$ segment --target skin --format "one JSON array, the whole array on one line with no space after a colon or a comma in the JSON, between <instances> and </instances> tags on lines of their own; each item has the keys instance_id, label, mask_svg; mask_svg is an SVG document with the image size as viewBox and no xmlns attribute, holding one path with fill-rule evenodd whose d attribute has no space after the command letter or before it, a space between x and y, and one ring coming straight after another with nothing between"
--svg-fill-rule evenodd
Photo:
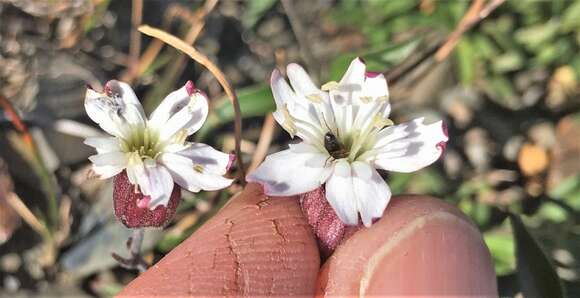
<instances>
[{"instance_id":1,"label":"skin","mask_svg":"<svg viewBox=\"0 0 580 298\"><path fill-rule=\"evenodd\" d=\"M331 256L322 265L316 241L295 197L285 198L267 198L258 185L250 184L216 215L190 237L142 275L133 281L120 293L119 297L140 296L312 296L349 296L404 295L497 297L497 284L490 255L477 228L457 209L441 200L423 196L397 196L392 199L383 217L370 228L361 228L344 239Z\"/></svg>"}]
</instances>

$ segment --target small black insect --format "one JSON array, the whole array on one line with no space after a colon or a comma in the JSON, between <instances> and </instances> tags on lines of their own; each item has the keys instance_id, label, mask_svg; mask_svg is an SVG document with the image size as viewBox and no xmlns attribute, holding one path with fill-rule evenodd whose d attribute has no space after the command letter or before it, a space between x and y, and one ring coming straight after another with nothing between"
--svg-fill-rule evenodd
<instances>
[{"instance_id":1,"label":"small black insect","mask_svg":"<svg viewBox=\"0 0 580 298\"><path fill-rule=\"evenodd\" d=\"M333 133L329 131L325 134L324 139L324 147L333 158L336 159L346 158L349 154L349 152L344 147Z\"/></svg>"}]
</instances>

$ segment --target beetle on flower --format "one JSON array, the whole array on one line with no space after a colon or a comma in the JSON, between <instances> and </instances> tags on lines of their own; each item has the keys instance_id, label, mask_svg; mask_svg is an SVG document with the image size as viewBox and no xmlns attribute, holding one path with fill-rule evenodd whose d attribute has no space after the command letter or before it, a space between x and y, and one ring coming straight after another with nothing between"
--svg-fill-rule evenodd
<instances>
[{"instance_id":1,"label":"beetle on flower","mask_svg":"<svg viewBox=\"0 0 580 298\"><path fill-rule=\"evenodd\" d=\"M205 144L188 142L186 138L201 128L208 114L208 102L206 96L189 81L184 86L168 95L147 119L140 103L131 87L125 83L113 80L106 83L103 94L88 87L85 100L85 108L88 116L102 128L110 137L88 137L84 143L95 148L98 154L89 157L93 165L92 170L102 179L114 177L114 207L116 216L128 227L162 226L168 223L174 214L181 197L181 187L194 193L203 190L218 190L229 186L233 180L223 177L233 162L234 156L216 150Z\"/></svg>"},{"instance_id":2,"label":"beetle on flower","mask_svg":"<svg viewBox=\"0 0 580 298\"><path fill-rule=\"evenodd\" d=\"M353 60L345 74L339 82L329 82L318 89L302 67L296 64L287 65L287 73L291 88L278 70L274 70L271 77L271 86L277 108L274 114L275 119L292 137L299 136L302 142L290 145L289 149L268 156L262 165L248 176L248 181L262 184L265 194L273 196L288 196L302 194L316 190L324 184L327 200L342 222L348 225L357 225L360 217L365 226L370 226L373 219L381 217L391 197L391 190L376 169L400 172L414 172L433 163L443 154L448 137L443 121L425 125L422 118L396 125L389 119L390 108L387 82L382 74L367 72L363 61L358 58Z\"/></svg>"}]
</instances>

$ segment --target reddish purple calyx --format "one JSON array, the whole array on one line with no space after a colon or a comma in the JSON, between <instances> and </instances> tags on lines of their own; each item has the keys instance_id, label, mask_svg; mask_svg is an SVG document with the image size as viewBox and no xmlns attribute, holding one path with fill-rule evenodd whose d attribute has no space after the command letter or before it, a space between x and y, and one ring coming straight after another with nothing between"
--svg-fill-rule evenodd
<instances>
[{"instance_id":1,"label":"reddish purple calyx","mask_svg":"<svg viewBox=\"0 0 580 298\"><path fill-rule=\"evenodd\" d=\"M323 258L330 256L341 242L354 232L359 229L357 226L346 226L339 218L334 210L330 205L326 199L324 185L312 191L300 195L300 202L302 210L315 235L317 238L319 247Z\"/></svg>"},{"instance_id":2,"label":"reddish purple calyx","mask_svg":"<svg viewBox=\"0 0 580 298\"><path fill-rule=\"evenodd\" d=\"M114 177L114 182L113 199L115 216L128 228L157 227L162 227L169 223L175 214L177 207L181 200L181 188L175 184L169 201L168 206L158 206L152 210L147 206L151 198L139 192L135 193L135 186L129 182L128 178L125 171Z\"/></svg>"}]
</instances>

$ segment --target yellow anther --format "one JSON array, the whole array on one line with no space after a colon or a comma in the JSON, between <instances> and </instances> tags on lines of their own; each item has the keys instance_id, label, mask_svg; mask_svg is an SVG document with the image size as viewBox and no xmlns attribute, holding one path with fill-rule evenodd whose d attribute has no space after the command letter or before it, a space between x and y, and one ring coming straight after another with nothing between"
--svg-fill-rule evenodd
<instances>
[{"instance_id":1,"label":"yellow anther","mask_svg":"<svg viewBox=\"0 0 580 298\"><path fill-rule=\"evenodd\" d=\"M318 94L310 94L312 95L307 95L306 98L312 102L315 103L321 103L322 101L322 97Z\"/></svg>"},{"instance_id":2,"label":"yellow anther","mask_svg":"<svg viewBox=\"0 0 580 298\"><path fill-rule=\"evenodd\" d=\"M321 86L321 90L324 91L328 91L332 90L337 89L339 84L335 81L331 81Z\"/></svg>"},{"instance_id":3,"label":"yellow anther","mask_svg":"<svg viewBox=\"0 0 580 298\"><path fill-rule=\"evenodd\" d=\"M370 96L361 96L359 97L362 102L365 103L369 103L372 99L372 97Z\"/></svg>"},{"instance_id":4,"label":"yellow anther","mask_svg":"<svg viewBox=\"0 0 580 298\"><path fill-rule=\"evenodd\" d=\"M377 99L380 101L384 101L384 102L388 101L389 97L386 95L382 95L384 96L379 96Z\"/></svg>"},{"instance_id":5,"label":"yellow anther","mask_svg":"<svg viewBox=\"0 0 580 298\"><path fill-rule=\"evenodd\" d=\"M187 138L187 131L186 129L182 129L176 133L174 137L174 143L180 144L184 144Z\"/></svg>"},{"instance_id":6,"label":"yellow anther","mask_svg":"<svg viewBox=\"0 0 580 298\"><path fill-rule=\"evenodd\" d=\"M395 124L394 123L391 119L382 117L379 115L375 115L374 120L373 118L374 126L377 128L382 128L386 126L390 126Z\"/></svg>"},{"instance_id":7,"label":"yellow anther","mask_svg":"<svg viewBox=\"0 0 580 298\"><path fill-rule=\"evenodd\" d=\"M205 168L201 165L197 164L198 165L194 165L193 169L197 172L199 173L203 173L204 169Z\"/></svg>"},{"instance_id":8,"label":"yellow anther","mask_svg":"<svg viewBox=\"0 0 580 298\"><path fill-rule=\"evenodd\" d=\"M296 128L293 117L291 116L287 107L287 105L286 104L282 110L284 118L284 122L282 124L283 127L293 138L296 133Z\"/></svg>"}]
</instances>

